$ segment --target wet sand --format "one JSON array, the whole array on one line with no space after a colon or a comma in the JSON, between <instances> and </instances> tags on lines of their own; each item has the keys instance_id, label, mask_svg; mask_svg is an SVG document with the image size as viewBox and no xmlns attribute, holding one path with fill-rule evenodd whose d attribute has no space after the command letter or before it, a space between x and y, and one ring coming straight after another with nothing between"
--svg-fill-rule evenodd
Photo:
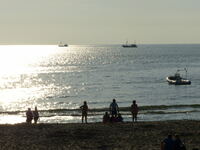
<instances>
[{"instance_id":1,"label":"wet sand","mask_svg":"<svg viewBox=\"0 0 200 150\"><path fill-rule=\"evenodd\" d=\"M194 121L185 120L181 121L173 121L151 122L126 123L106 124L99 123L79 124L48 124L28 125L24 124L8 125L0 125L0 150L20 149L29 150L45 149L54 150L58 149L61 150L66 149L75 150L82 149L89 150L87 149L95 150L97 149L102 150L118 149L135 150L160 150L160 143L169 133L174 134L179 134L181 138L186 143L187 150L191 150L194 148L200 148L200 121Z\"/></svg>"}]
</instances>

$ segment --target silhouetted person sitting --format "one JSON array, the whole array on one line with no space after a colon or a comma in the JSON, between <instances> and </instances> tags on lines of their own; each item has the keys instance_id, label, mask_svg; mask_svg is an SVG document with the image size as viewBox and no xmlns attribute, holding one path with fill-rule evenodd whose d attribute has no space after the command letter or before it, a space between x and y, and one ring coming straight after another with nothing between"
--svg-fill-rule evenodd
<instances>
[{"instance_id":1,"label":"silhouetted person sitting","mask_svg":"<svg viewBox=\"0 0 200 150\"><path fill-rule=\"evenodd\" d=\"M116 118L113 114L110 118L110 122L113 123L115 123L116 122Z\"/></svg>"},{"instance_id":2,"label":"silhouetted person sitting","mask_svg":"<svg viewBox=\"0 0 200 150\"><path fill-rule=\"evenodd\" d=\"M88 110L88 106L86 101L84 101L84 103L80 108L82 111L82 124L85 117L85 123L87 123L87 118Z\"/></svg>"},{"instance_id":3,"label":"silhouetted person sitting","mask_svg":"<svg viewBox=\"0 0 200 150\"><path fill-rule=\"evenodd\" d=\"M117 104L115 99L113 99L113 101L110 105L110 114L113 115L115 116L113 117L117 117L117 113L119 112L119 108Z\"/></svg>"},{"instance_id":4,"label":"silhouetted person sitting","mask_svg":"<svg viewBox=\"0 0 200 150\"><path fill-rule=\"evenodd\" d=\"M37 124L37 122L39 118L39 114L36 106L35 109L33 112L34 123Z\"/></svg>"},{"instance_id":5,"label":"silhouetted person sitting","mask_svg":"<svg viewBox=\"0 0 200 150\"><path fill-rule=\"evenodd\" d=\"M186 150L184 143L181 141L178 135L175 135L174 146L174 150Z\"/></svg>"},{"instance_id":6,"label":"silhouetted person sitting","mask_svg":"<svg viewBox=\"0 0 200 150\"><path fill-rule=\"evenodd\" d=\"M123 119L120 113L119 113L116 119L117 122L123 122Z\"/></svg>"},{"instance_id":7,"label":"silhouetted person sitting","mask_svg":"<svg viewBox=\"0 0 200 150\"><path fill-rule=\"evenodd\" d=\"M174 147L174 142L172 138L172 135L168 135L168 137L161 142L161 150L175 150L173 149Z\"/></svg>"},{"instance_id":8,"label":"silhouetted person sitting","mask_svg":"<svg viewBox=\"0 0 200 150\"><path fill-rule=\"evenodd\" d=\"M30 124L32 123L33 115L33 114L30 108L29 107L26 113L26 119L27 117L26 121L29 125Z\"/></svg>"},{"instance_id":9,"label":"silhouetted person sitting","mask_svg":"<svg viewBox=\"0 0 200 150\"><path fill-rule=\"evenodd\" d=\"M105 112L104 116L103 117L103 123L109 123L110 121L110 117L108 113L109 112Z\"/></svg>"}]
</instances>

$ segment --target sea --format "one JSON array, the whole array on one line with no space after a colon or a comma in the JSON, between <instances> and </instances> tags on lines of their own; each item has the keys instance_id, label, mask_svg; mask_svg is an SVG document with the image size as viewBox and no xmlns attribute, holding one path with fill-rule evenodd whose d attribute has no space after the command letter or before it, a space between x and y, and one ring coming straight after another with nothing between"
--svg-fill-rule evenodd
<instances>
[{"instance_id":1,"label":"sea","mask_svg":"<svg viewBox=\"0 0 200 150\"><path fill-rule=\"evenodd\" d=\"M200 120L200 45L196 44L175 44L165 45L153 44L149 45L145 44L141 44L136 48L124 48L120 45L70 45L67 47L58 47L58 45L0 45L0 124L11 124L22 123L26 121L26 117L25 113L28 108L34 109L36 105L40 115L39 123L81 123L81 114L80 107L86 100L89 108L88 122L101 122L103 114L109 110L109 106L113 99L116 99L125 122L131 121L130 106L135 99L139 107L138 121L152 121L175 120ZM166 80L166 77L175 74L178 69L182 75L192 81L191 85L169 85Z\"/></svg>"}]
</instances>

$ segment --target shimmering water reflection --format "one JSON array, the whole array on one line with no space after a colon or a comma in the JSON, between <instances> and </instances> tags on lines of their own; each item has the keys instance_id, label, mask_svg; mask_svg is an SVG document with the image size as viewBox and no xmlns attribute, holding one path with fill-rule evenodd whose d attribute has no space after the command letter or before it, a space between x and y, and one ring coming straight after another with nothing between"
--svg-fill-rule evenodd
<instances>
[{"instance_id":1,"label":"shimmering water reflection","mask_svg":"<svg viewBox=\"0 0 200 150\"><path fill-rule=\"evenodd\" d=\"M177 119L199 119L198 115L194 114L199 114L200 80L199 81L200 64L199 60L200 54L200 45L141 45L136 49L125 49L118 45L99 45L71 46L61 48L55 45L46 45L42 46L32 45L15 45L11 46L0 46L0 115L1 123L16 123L25 121L25 112L29 106L32 110L36 105L41 113L40 122L79 122L80 112L76 112L70 116L66 109L78 109L86 99L90 108L95 108L100 109L108 107L113 98L116 99L120 107L126 107L130 106L133 99L136 99L139 106L149 106L149 110L140 114L140 120ZM177 69L188 67L188 76L192 81L192 85L188 86L171 86L166 83L165 77L175 73ZM168 106L173 106L174 111L168 109L151 111L151 105ZM89 116L89 121L100 121L104 112L102 111L97 115ZM180 108L174 105L185 105L185 107ZM131 120L127 115L125 120ZM56 113L51 111L49 110L56 110Z\"/></svg>"}]
</instances>

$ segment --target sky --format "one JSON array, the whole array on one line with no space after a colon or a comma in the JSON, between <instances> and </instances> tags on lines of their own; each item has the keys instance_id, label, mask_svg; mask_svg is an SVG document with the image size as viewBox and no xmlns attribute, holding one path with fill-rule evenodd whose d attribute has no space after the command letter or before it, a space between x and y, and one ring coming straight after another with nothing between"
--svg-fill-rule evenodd
<instances>
[{"instance_id":1,"label":"sky","mask_svg":"<svg viewBox=\"0 0 200 150\"><path fill-rule=\"evenodd\" d=\"M130 43L135 41L140 44L177 44L200 43L200 0L0 0L0 44L57 44L61 41L68 44L119 44L124 43L127 39Z\"/></svg>"}]
</instances>

